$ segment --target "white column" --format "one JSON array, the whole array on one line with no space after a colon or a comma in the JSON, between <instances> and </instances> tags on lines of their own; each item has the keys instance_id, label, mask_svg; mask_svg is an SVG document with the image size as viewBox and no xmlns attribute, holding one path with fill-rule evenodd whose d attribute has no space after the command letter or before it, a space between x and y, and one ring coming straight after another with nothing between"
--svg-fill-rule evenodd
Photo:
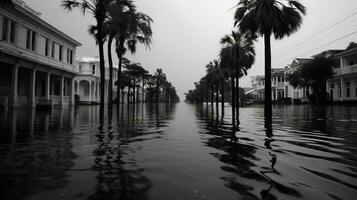
<instances>
[{"instance_id":1,"label":"white column","mask_svg":"<svg viewBox=\"0 0 357 200\"><path fill-rule=\"evenodd\" d=\"M343 82L343 78L342 77L340 81L342 82L340 82L341 86L340 90L341 88L341 95L340 100L343 101L344 99L344 90L345 90Z\"/></svg>"},{"instance_id":2,"label":"white column","mask_svg":"<svg viewBox=\"0 0 357 200\"><path fill-rule=\"evenodd\" d=\"M15 64L13 69L12 72L12 81L11 85L12 87L11 94L12 92L11 96L12 97L11 99L11 103L10 101L11 105L9 106L14 107L16 107L17 103L18 96L17 91L18 93L18 76L19 64Z\"/></svg>"},{"instance_id":3,"label":"white column","mask_svg":"<svg viewBox=\"0 0 357 200\"><path fill-rule=\"evenodd\" d=\"M30 103L32 107L35 107L36 105L36 92L35 94L36 88L36 74L37 70L35 69L34 68L31 74L31 81L30 85L31 83L30 90Z\"/></svg>"},{"instance_id":4,"label":"white column","mask_svg":"<svg viewBox=\"0 0 357 200\"><path fill-rule=\"evenodd\" d=\"M63 103L64 91L64 77L62 74L60 82L60 105L63 105L64 101Z\"/></svg>"},{"instance_id":5,"label":"white column","mask_svg":"<svg viewBox=\"0 0 357 200\"><path fill-rule=\"evenodd\" d=\"M50 98L50 87L51 79L51 75L49 72L46 74L46 78L45 82L46 80L45 91L45 96L46 100L49 100Z\"/></svg>"},{"instance_id":6,"label":"white column","mask_svg":"<svg viewBox=\"0 0 357 200\"><path fill-rule=\"evenodd\" d=\"M71 84L71 100L70 105L73 105L71 106L75 105L75 81L76 80L72 79Z\"/></svg>"},{"instance_id":7,"label":"white column","mask_svg":"<svg viewBox=\"0 0 357 200\"><path fill-rule=\"evenodd\" d=\"M89 83L89 101L92 102L92 84L90 80Z\"/></svg>"}]
</instances>

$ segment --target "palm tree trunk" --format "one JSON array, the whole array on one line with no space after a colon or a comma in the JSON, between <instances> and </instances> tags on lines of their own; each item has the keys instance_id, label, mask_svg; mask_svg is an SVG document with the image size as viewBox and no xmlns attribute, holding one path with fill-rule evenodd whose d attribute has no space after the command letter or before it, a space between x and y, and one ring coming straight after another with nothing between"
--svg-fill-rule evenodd
<instances>
[{"instance_id":1,"label":"palm tree trunk","mask_svg":"<svg viewBox=\"0 0 357 200\"><path fill-rule=\"evenodd\" d=\"M236 98L235 91L236 93L235 89L234 76L232 73L231 78L231 91L232 95L231 99L232 103L231 101L232 107L232 121L234 127L235 125L235 116L236 118L235 114Z\"/></svg>"},{"instance_id":2,"label":"palm tree trunk","mask_svg":"<svg viewBox=\"0 0 357 200\"><path fill-rule=\"evenodd\" d=\"M96 20L98 21L97 25L98 31L98 37L97 39L99 48L100 66L100 120L101 122L104 118L104 107L105 89L105 70L104 51L104 43L102 33L102 20Z\"/></svg>"},{"instance_id":3,"label":"palm tree trunk","mask_svg":"<svg viewBox=\"0 0 357 200\"><path fill-rule=\"evenodd\" d=\"M240 96L239 81L239 76L237 71L236 73L236 89L235 87L236 91L236 112L237 124L241 123L239 121L239 120L240 111L239 111L241 100L240 102L241 98L240 100L241 97Z\"/></svg>"},{"instance_id":4,"label":"palm tree trunk","mask_svg":"<svg viewBox=\"0 0 357 200\"><path fill-rule=\"evenodd\" d=\"M122 97L121 102L124 102L124 89L122 89L121 92L121 99ZM119 99L119 96L118 97ZM119 107L119 104L118 105Z\"/></svg>"},{"instance_id":5,"label":"palm tree trunk","mask_svg":"<svg viewBox=\"0 0 357 200\"><path fill-rule=\"evenodd\" d=\"M218 117L219 109L219 89L217 86L216 91L216 111Z\"/></svg>"},{"instance_id":6,"label":"palm tree trunk","mask_svg":"<svg viewBox=\"0 0 357 200\"><path fill-rule=\"evenodd\" d=\"M130 101L130 95L131 85L129 82L127 96L127 101L129 107Z\"/></svg>"},{"instance_id":7,"label":"palm tree trunk","mask_svg":"<svg viewBox=\"0 0 357 200\"><path fill-rule=\"evenodd\" d=\"M118 69L117 80L118 84L117 91L117 109L119 112L120 96L120 87L119 87L121 80L121 73L123 57L123 53L121 52L123 52L124 40L122 39L120 39L119 44L117 47L116 52L119 60Z\"/></svg>"},{"instance_id":8,"label":"palm tree trunk","mask_svg":"<svg viewBox=\"0 0 357 200\"><path fill-rule=\"evenodd\" d=\"M271 47L270 38L271 34L264 34L265 50L265 98L264 109L264 113L266 124L266 125L271 126L272 122L272 103L271 84Z\"/></svg>"},{"instance_id":9,"label":"palm tree trunk","mask_svg":"<svg viewBox=\"0 0 357 200\"><path fill-rule=\"evenodd\" d=\"M157 81L156 92L156 104L160 103L159 102L159 81Z\"/></svg>"},{"instance_id":10,"label":"palm tree trunk","mask_svg":"<svg viewBox=\"0 0 357 200\"><path fill-rule=\"evenodd\" d=\"M211 93L211 106L213 110L214 104L214 91L212 88Z\"/></svg>"},{"instance_id":11,"label":"palm tree trunk","mask_svg":"<svg viewBox=\"0 0 357 200\"><path fill-rule=\"evenodd\" d=\"M133 94L133 102L135 105L136 101L136 80L135 75L133 79L134 81Z\"/></svg>"},{"instance_id":12,"label":"palm tree trunk","mask_svg":"<svg viewBox=\"0 0 357 200\"><path fill-rule=\"evenodd\" d=\"M221 90L221 97L222 95L221 100L221 110L223 116L224 110L225 96L225 92L224 83Z\"/></svg>"},{"instance_id":13,"label":"palm tree trunk","mask_svg":"<svg viewBox=\"0 0 357 200\"><path fill-rule=\"evenodd\" d=\"M145 80L146 79L142 78L142 105L144 102L144 90Z\"/></svg>"},{"instance_id":14,"label":"palm tree trunk","mask_svg":"<svg viewBox=\"0 0 357 200\"><path fill-rule=\"evenodd\" d=\"M109 71L109 80L108 97L108 109L112 109L113 91L113 66L111 50L113 40L113 36L111 35L110 34L108 41L108 50L107 48L108 53Z\"/></svg>"},{"instance_id":15,"label":"palm tree trunk","mask_svg":"<svg viewBox=\"0 0 357 200\"><path fill-rule=\"evenodd\" d=\"M209 97L209 90L207 84L206 86L206 111L208 111Z\"/></svg>"}]
</instances>

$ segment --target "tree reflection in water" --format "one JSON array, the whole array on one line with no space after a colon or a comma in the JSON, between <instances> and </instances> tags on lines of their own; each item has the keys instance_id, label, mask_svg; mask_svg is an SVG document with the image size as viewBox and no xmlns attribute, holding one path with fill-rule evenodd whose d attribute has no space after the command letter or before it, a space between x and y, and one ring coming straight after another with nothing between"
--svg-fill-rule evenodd
<instances>
[{"instance_id":1,"label":"tree reflection in water","mask_svg":"<svg viewBox=\"0 0 357 200\"><path fill-rule=\"evenodd\" d=\"M150 179L143 175L144 169L137 166L136 162L133 158L129 159L124 157L128 152L132 153L136 149L130 149L128 144L139 141L135 137L145 134L151 134L144 131L153 128L157 128L168 125L164 122L171 118L173 107L172 105L161 105L157 106L153 109L153 105L145 105L145 110L143 106L129 106L126 113L122 113L124 109L120 109L121 114L117 114L116 122L113 126L112 115L109 111L107 123L100 126L96 139L97 147L93 153L95 157L95 162L93 169L98 171L97 180L97 184L94 193L88 199L133 199L137 200L148 199L147 192L152 186Z\"/></svg>"},{"instance_id":2,"label":"tree reflection in water","mask_svg":"<svg viewBox=\"0 0 357 200\"><path fill-rule=\"evenodd\" d=\"M279 192L290 196L301 197L300 193L294 189L283 185L270 178L270 174L278 175L279 177L280 174L275 167L277 163L277 158L271 145L274 141L273 136L272 124L265 124L266 138L264 145L268 151L270 167L263 170L257 170L258 166L255 165L255 161L260 162L259 158L255 155L257 151L257 147L248 144L244 144L244 140L239 140L239 136L240 128L231 123L224 121L221 117L221 121L213 116L218 114L208 112L201 106L197 106L197 116L200 120L199 123L203 126L206 131L205 134L213 136L207 139L204 143L208 146L219 150L225 153L217 153L211 154L221 162L226 164L220 168L232 175L222 177L225 183L225 186L235 191L246 198L251 199L277 199L277 197L270 192L275 189Z\"/></svg>"}]
</instances>

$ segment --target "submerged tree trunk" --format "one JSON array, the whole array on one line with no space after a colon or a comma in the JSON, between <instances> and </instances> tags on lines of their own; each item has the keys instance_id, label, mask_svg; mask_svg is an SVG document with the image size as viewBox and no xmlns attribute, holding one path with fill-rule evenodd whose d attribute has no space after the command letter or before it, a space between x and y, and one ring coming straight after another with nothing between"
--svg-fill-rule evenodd
<instances>
[{"instance_id":1,"label":"submerged tree trunk","mask_svg":"<svg viewBox=\"0 0 357 200\"><path fill-rule=\"evenodd\" d=\"M136 79L134 75L133 81L134 79L133 93L133 103L136 104Z\"/></svg>"},{"instance_id":2,"label":"submerged tree trunk","mask_svg":"<svg viewBox=\"0 0 357 200\"><path fill-rule=\"evenodd\" d=\"M120 87L119 87L121 83L121 70L122 68L123 54L124 40L122 39L120 39L119 43L116 50L117 55L119 60L118 69L117 79L118 83L117 92L117 110L119 110L120 98Z\"/></svg>"},{"instance_id":3,"label":"submerged tree trunk","mask_svg":"<svg viewBox=\"0 0 357 200\"><path fill-rule=\"evenodd\" d=\"M219 89L217 86L216 93L216 111L218 117L219 109Z\"/></svg>"},{"instance_id":4,"label":"submerged tree trunk","mask_svg":"<svg viewBox=\"0 0 357 200\"><path fill-rule=\"evenodd\" d=\"M112 45L113 37L114 36L110 35L108 41L108 50L107 48L108 53L109 71L109 79L108 96L108 109L112 109L113 91L113 67L112 58L111 49Z\"/></svg>"},{"instance_id":5,"label":"submerged tree trunk","mask_svg":"<svg viewBox=\"0 0 357 200\"><path fill-rule=\"evenodd\" d=\"M104 111L105 85L105 70L104 51L104 43L102 33L102 22L105 20L101 20L99 19L97 24L98 32L98 37L97 39L99 48L100 66L100 121L102 122L104 118Z\"/></svg>"},{"instance_id":6,"label":"submerged tree trunk","mask_svg":"<svg viewBox=\"0 0 357 200\"><path fill-rule=\"evenodd\" d=\"M264 113L266 124L268 127L265 128L269 129L272 123L272 103L271 84L271 47L270 38L271 34L270 33L268 34L264 34L265 50L265 86Z\"/></svg>"},{"instance_id":7,"label":"submerged tree trunk","mask_svg":"<svg viewBox=\"0 0 357 200\"><path fill-rule=\"evenodd\" d=\"M239 107L240 109L241 103L241 99L239 85L239 74L240 73L236 72L236 89L235 87L236 91L236 112L237 124L241 123L240 122L239 118L240 114Z\"/></svg>"},{"instance_id":8,"label":"submerged tree trunk","mask_svg":"<svg viewBox=\"0 0 357 200\"><path fill-rule=\"evenodd\" d=\"M234 127L235 125L235 116L236 118L235 114L236 98L235 91L236 93L235 89L234 76L232 73L231 78L231 94L232 92L231 96L232 95L231 99L232 109L232 120Z\"/></svg>"},{"instance_id":9,"label":"submerged tree trunk","mask_svg":"<svg viewBox=\"0 0 357 200\"><path fill-rule=\"evenodd\" d=\"M224 84L221 90L221 108L222 116L224 114L224 110L225 96L225 91Z\"/></svg>"}]
</instances>

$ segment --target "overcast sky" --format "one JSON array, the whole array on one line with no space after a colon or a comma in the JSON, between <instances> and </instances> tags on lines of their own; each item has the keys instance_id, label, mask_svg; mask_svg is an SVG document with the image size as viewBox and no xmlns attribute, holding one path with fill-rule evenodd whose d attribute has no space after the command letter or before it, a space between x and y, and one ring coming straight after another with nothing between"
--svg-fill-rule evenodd
<instances>
[{"instance_id":1,"label":"overcast sky","mask_svg":"<svg viewBox=\"0 0 357 200\"><path fill-rule=\"evenodd\" d=\"M234 7L239 0L135 0L139 11L144 12L151 16L154 20L153 29L153 43L150 50L140 45L136 54L128 57L135 62L139 62L152 73L157 68L162 68L166 74L169 81L173 83L182 98L183 93L192 88L194 82L199 80L205 73L205 65L217 56L221 47L219 43L220 39L232 30ZM290 37L277 41L272 41L272 61L274 69L286 66L296 57L308 57L327 49L334 49L345 48L350 41L357 41L357 0L300 0L307 8L307 14L300 30ZM60 6L61 0L24 0L29 6L42 13L42 18L65 33L82 43L77 53L78 56L98 56L98 50L92 37L88 35L88 26L94 22L90 15L84 16L77 10L71 13L67 13ZM246 77L241 79L241 86L250 87L250 76L264 74L264 51L263 40L259 39L255 44L256 50L256 62ZM349 36L345 35L355 32Z\"/></svg>"}]
</instances>

